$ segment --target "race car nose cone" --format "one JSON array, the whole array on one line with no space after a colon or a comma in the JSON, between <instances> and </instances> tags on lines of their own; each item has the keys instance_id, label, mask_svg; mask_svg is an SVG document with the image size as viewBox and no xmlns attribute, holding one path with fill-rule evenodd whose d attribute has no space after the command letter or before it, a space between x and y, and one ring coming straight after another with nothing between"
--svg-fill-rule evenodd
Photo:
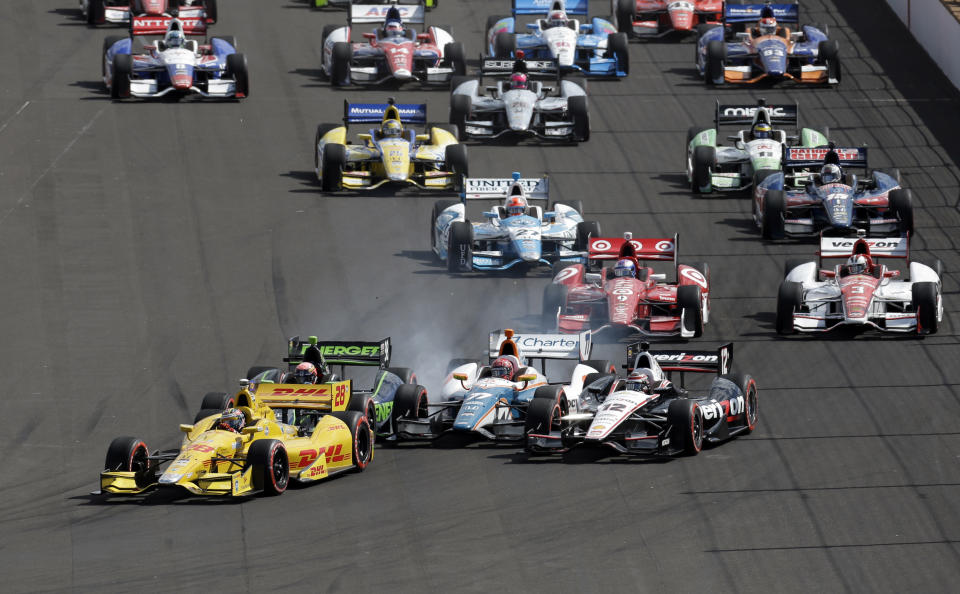
<instances>
[{"instance_id":1,"label":"race car nose cone","mask_svg":"<svg viewBox=\"0 0 960 594\"><path fill-rule=\"evenodd\" d=\"M691 11L681 9L679 10L671 10L670 15L671 21L674 29L680 31L691 30L693 21Z\"/></svg>"},{"instance_id":2,"label":"race car nose cone","mask_svg":"<svg viewBox=\"0 0 960 594\"><path fill-rule=\"evenodd\" d=\"M394 71L395 78L400 79L408 79L413 77L411 71L403 69L399 69Z\"/></svg>"},{"instance_id":3,"label":"race car nose cone","mask_svg":"<svg viewBox=\"0 0 960 594\"><path fill-rule=\"evenodd\" d=\"M389 180L393 181L397 181L401 182L406 180L408 176L405 171L400 171L396 172L388 172L387 176Z\"/></svg>"},{"instance_id":4,"label":"race car nose cone","mask_svg":"<svg viewBox=\"0 0 960 594\"><path fill-rule=\"evenodd\" d=\"M174 88L180 90L184 90L189 89L192 85L192 77L189 75L175 75L172 80L172 84Z\"/></svg>"}]
</instances>

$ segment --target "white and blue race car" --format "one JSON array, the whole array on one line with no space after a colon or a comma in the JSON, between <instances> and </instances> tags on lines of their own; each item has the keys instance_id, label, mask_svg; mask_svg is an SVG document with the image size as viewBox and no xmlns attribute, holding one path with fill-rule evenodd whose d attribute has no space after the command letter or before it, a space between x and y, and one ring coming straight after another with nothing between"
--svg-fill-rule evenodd
<instances>
[{"instance_id":1,"label":"white and blue race car","mask_svg":"<svg viewBox=\"0 0 960 594\"><path fill-rule=\"evenodd\" d=\"M515 58L521 50L525 59L546 60L556 60L562 69L579 71L585 75L611 77L626 77L629 72L628 39L626 33L620 33L615 25L606 20L594 17L589 24L581 24L579 20L568 18L568 15L587 17L589 0L514 0L511 17L492 16L488 18L486 33L489 54L501 59ZM526 33L517 31L517 17L525 15L543 15L547 17L526 25Z\"/></svg>"},{"instance_id":2,"label":"white and blue race car","mask_svg":"<svg viewBox=\"0 0 960 594\"><path fill-rule=\"evenodd\" d=\"M561 262L586 262L588 237L600 235L599 223L582 219L582 204L579 200L553 203L551 210L544 212L541 206L527 204L531 202L549 202L549 178L523 178L516 171L510 179L494 178L466 178L461 201L441 200L436 202L433 208L431 238L432 248L437 257L446 263L450 272L467 272L473 270L507 270L516 267L524 270L541 265L551 266ZM503 204L483 213L485 222L472 223L468 220L466 211L467 203L473 200L496 200Z\"/></svg>"}]
</instances>

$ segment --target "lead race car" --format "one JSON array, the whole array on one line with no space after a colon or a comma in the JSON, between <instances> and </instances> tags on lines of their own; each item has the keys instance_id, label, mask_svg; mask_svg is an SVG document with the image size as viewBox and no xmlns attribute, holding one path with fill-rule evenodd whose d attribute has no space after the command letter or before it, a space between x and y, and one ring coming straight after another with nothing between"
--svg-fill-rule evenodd
<instances>
[{"instance_id":1,"label":"lead race car","mask_svg":"<svg viewBox=\"0 0 960 594\"><path fill-rule=\"evenodd\" d=\"M324 192L343 190L368 190L391 184L437 190L459 190L468 172L466 147L458 142L455 130L448 130L440 125L430 126L427 132L420 134L405 124L426 124L427 104L397 104L391 97L386 104L354 104L344 101L344 124L321 124L317 127L314 146L316 174ZM348 125L356 123L379 123L379 127L357 135L357 141L351 144L347 142Z\"/></svg>"},{"instance_id":2,"label":"lead race car","mask_svg":"<svg viewBox=\"0 0 960 594\"><path fill-rule=\"evenodd\" d=\"M707 85L721 85L725 83L752 84L760 81L773 82L788 80L803 84L838 85L842 76L838 41L828 39L828 29L824 26L803 25L797 32L784 25L799 24L799 4L767 4L737 5L727 3L724 10L723 26L704 28L697 42L696 67ZM743 26L755 22L755 26Z\"/></svg>"},{"instance_id":3,"label":"lead race car","mask_svg":"<svg viewBox=\"0 0 960 594\"><path fill-rule=\"evenodd\" d=\"M166 16L179 17L183 19L192 18L202 18L206 24L216 24L218 15L217 0L79 0L81 7L81 14L90 27L100 24L126 24L130 23L132 16Z\"/></svg>"},{"instance_id":4,"label":"lead race car","mask_svg":"<svg viewBox=\"0 0 960 594\"><path fill-rule=\"evenodd\" d=\"M129 98L157 98L172 94L178 97L193 95L210 98L246 98L250 93L246 56L236 50L236 40L231 36L214 36L201 44L188 36L203 36L207 30L205 21L199 18L179 19L166 16L156 17L137 17L132 18L129 37L108 36L103 43L102 68L104 86L114 100ZM145 37L164 36L153 44L143 43L143 53L134 53L135 46Z\"/></svg>"},{"instance_id":5,"label":"lead race car","mask_svg":"<svg viewBox=\"0 0 960 594\"><path fill-rule=\"evenodd\" d=\"M780 286L777 301L776 327L779 334L826 332L842 328L923 335L936 333L943 316L941 265L939 261L932 267L910 260L909 235L887 238L868 238L863 230L857 230L855 236L822 233L817 261L789 260L785 268L785 277ZM901 271L882 265L881 259L898 259L906 261L908 276L901 279ZM846 259L845 263L826 268L823 262L827 259Z\"/></svg>"},{"instance_id":6,"label":"lead race car","mask_svg":"<svg viewBox=\"0 0 960 594\"><path fill-rule=\"evenodd\" d=\"M580 404L577 395L581 393L584 378L599 372L612 372L615 366L609 361L589 359L592 343L589 331L578 335L516 334L510 329L493 331L489 337L489 365L483 365L479 360L453 359L441 391L440 400L428 405L429 413L426 418L415 418L411 414L398 418L398 435L403 440L434 440L449 433L469 438L516 442L523 439L527 404L533 399L550 400L562 411L579 410ZM567 384L550 382L546 376L546 361L565 360L577 361ZM540 371L531 365L538 361L542 364Z\"/></svg>"},{"instance_id":7,"label":"lead race car","mask_svg":"<svg viewBox=\"0 0 960 594\"><path fill-rule=\"evenodd\" d=\"M584 88L570 80L562 80L556 61L529 61L520 58L513 60L483 59L479 78L455 77L451 80L450 124L456 125L461 138L495 139L506 135L515 139L531 136L543 140L582 142L589 140L590 126L587 97ZM509 75L509 80L498 79L494 86L483 86L483 76L498 75ZM553 86L530 78L538 74L553 74L556 78Z\"/></svg>"},{"instance_id":8,"label":"lead race car","mask_svg":"<svg viewBox=\"0 0 960 594\"><path fill-rule=\"evenodd\" d=\"M619 31L627 34L632 38L656 38L675 33L682 34L692 32L700 25L722 24L724 0L611 0L611 11L615 18Z\"/></svg>"},{"instance_id":9,"label":"lead race car","mask_svg":"<svg viewBox=\"0 0 960 594\"><path fill-rule=\"evenodd\" d=\"M527 452L538 454L565 453L574 449L592 449L596 452L648 456L697 455L705 444L714 445L753 431L759 421L758 392L755 380L750 376L732 370L733 344L725 344L715 352L652 350L647 342L629 346L627 356L628 378L622 379L611 373L593 374L584 379L581 412L565 413L552 402L534 400L528 407L525 427ZM716 373L708 389L696 396L684 388L685 373ZM680 373L682 383L677 387L671 380L674 373Z\"/></svg>"},{"instance_id":10,"label":"lead race car","mask_svg":"<svg viewBox=\"0 0 960 594\"><path fill-rule=\"evenodd\" d=\"M590 237L587 263L572 264L559 269L543 293L543 327L556 328L562 333L577 333L591 328L595 333L612 330L662 336L700 337L710 316L710 274L706 263L699 268L677 263L678 237L634 239L630 233L625 233L623 238ZM674 278L668 282L666 274L655 272L651 266L641 266L640 261L673 262ZM614 267L600 268L599 272L591 271L605 260L617 260Z\"/></svg>"},{"instance_id":11,"label":"lead race car","mask_svg":"<svg viewBox=\"0 0 960 594\"><path fill-rule=\"evenodd\" d=\"M555 202L547 213L533 202L549 203L549 178L523 178L515 171L512 178L466 178L461 201L442 200L435 203L431 219L431 246L437 257L446 262L449 272L468 272L474 270L505 270L516 268L523 270L542 265L584 260L587 237L599 234L599 222L583 220L581 201ZM483 213L486 222L474 223L467 218L467 203L476 200L499 200L503 204Z\"/></svg>"},{"instance_id":12,"label":"lead race car","mask_svg":"<svg viewBox=\"0 0 960 594\"><path fill-rule=\"evenodd\" d=\"M184 438L179 449L151 452L143 440L133 437L117 437L109 446L100 478L100 494L121 495L138 495L160 488L208 496L280 495L292 481L309 483L350 470L363 471L374 457L374 436L363 412L347 411L352 395L350 380L310 386L267 383L252 384L242 379L240 391L232 398L233 406L225 411L216 411L190 425L179 425Z\"/></svg>"},{"instance_id":13,"label":"lead race car","mask_svg":"<svg viewBox=\"0 0 960 594\"><path fill-rule=\"evenodd\" d=\"M448 83L452 76L466 74L466 61L462 43L456 42L448 31L436 26L426 27L423 32L418 32L409 25L423 25L425 21L425 7L421 1L413 5L394 3L387 5L366 3L349 5L348 26L326 25L321 36L323 71L333 85L364 84L378 84L387 81L418 81L422 83ZM374 31L363 34L364 42L351 43L352 25L370 23L380 24Z\"/></svg>"},{"instance_id":14,"label":"lead race car","mask_svg":"<svg viewBox=\"0 0 960 594\"><path fill-rule=\"evenodd\" d=\"M713 128L691 127L687 134L687 178L694 192L699 193L739 191L753 187L770 175L782 169L783 148L789 146L814 147L827 146L829 129L825 127L823 132L807 128L797 129L793 135L778 126L791 126L798 128L799 105L768 105L762 97L755 105L722 105L717 101ZM720 146L720 126L749 124L750 128L741 130L725 139L733 142L733 146Z\"/></svg>"},{"instance_id":15,"label":"lead race car","mask_svg":"<svg viewBox=\"0 0 960 594\"><path fill-rule=\"evenodd\" d=\"M502 59L517 57L517 52L522 50L526 57L537 60L546 59L557 60L560 69L578 71L588 76L625 77L629 72L628 38L608 21L596 17L588 24L581 24L579 20L569 18L569 15L586 17L588 13L588 0L551 0L514 0L511 17L491 16L487 20L486 35L489 55ZM542 15L547 17L526 25L527 33L517 33L517 16Z\"/></svg>"},{"instance_id":16,"label":"lead race car","mask_svg":"<svg viewBox=\"0 0 960 594\"><path fill-rule=\"evenodd\" d=\"M831 144L827 147L810 148L786 147L782 171L770 174L754 188L753 219L765 239L780 239L786 236L816 235L825 229L847 230L864 229L870 235L896 235L913 231L914 223L912 191L901 187L899 169L875 170L860 178L850 170L857 169L868 171L867 151L866 147L852 148L839 148Z\"/></svg>"}]
</instances>

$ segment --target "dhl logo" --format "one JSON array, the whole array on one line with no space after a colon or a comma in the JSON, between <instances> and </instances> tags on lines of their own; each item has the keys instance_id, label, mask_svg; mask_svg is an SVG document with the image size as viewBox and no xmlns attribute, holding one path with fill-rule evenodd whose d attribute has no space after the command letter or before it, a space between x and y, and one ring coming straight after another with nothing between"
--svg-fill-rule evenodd
<instances>
[{"instance_id":1,"label":"dhl logo","mask_svg":"<svg viewBox=\"0 0 960 594\"><path fill-rule=\"evenodd\" d=\"M275 388L263 395L268 396L321 396L330 394L330 390L328 386L318 386L311 388L287 388L275 387Z\"/></svg>"},{"instance_id":2,"label":"dhl logo","mask_svg":"<svg viewBox=\"0 0 960 594\"><path fill-rule=\"evenodd\" d=\"M349 450L342 454L342 444L338 444L333 447L322 447L318 449L307 449L300 452L300 457L296 464L295 468L305 468L313 464L320 455L324 455L327 464L341 462L350 460L351 454Z\"/></svg>"}]
</instances>

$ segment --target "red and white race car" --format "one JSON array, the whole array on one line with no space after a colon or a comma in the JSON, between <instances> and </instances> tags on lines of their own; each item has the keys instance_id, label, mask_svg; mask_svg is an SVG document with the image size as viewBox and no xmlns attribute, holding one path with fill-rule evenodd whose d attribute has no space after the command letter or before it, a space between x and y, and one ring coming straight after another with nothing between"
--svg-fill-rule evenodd
<instances>
[{"instance_id":1,"label":"red and white race car","mask_svg":"<svg viewBox=\"0 0 960 594\"><path fill-rule=\"evenodd\" d=\"M214 24L217 20L217 0L80 0L82 16L90 26L107 23L120 24L126 24L130 22L131 15L142 16L169 16L189 19L196 18L202 18L208 24Z\"/></svg>"},{"instance_id":2,"label":"red and white race car","mask_svg":"<svg viewBox=\"0 0 960 594\"><path fill-rule=\"evenodd\" d=\"M709 270L706 264L696 267L677 263L677 237L633 239L631 233L625 233L623 238L590 238L587 263L569 265L559 270L544 292L543 301L544 326L556 326L561 333L578 333L588 329L596 331L617 328L627 332L634 331L645 335L680 336L686 338L701 336L710 314ZM673 282L668 282L666 274L654 272L653 268L639 265L641 261L673 262L675 273ZM605 260L616 260L616 266L593 271Z\"/></svg>"},{"instance_id":3,"label":"red and white race car","mask_svg":"<svg viewBox=\"0 0 960 594\"><path fill-rule=\"evenodd\" d=\"M619 31L635 38L658 37L674 32L692 32L701 24L722 25L724 0L610 0Z\"/></svg>"}]
</instances>

